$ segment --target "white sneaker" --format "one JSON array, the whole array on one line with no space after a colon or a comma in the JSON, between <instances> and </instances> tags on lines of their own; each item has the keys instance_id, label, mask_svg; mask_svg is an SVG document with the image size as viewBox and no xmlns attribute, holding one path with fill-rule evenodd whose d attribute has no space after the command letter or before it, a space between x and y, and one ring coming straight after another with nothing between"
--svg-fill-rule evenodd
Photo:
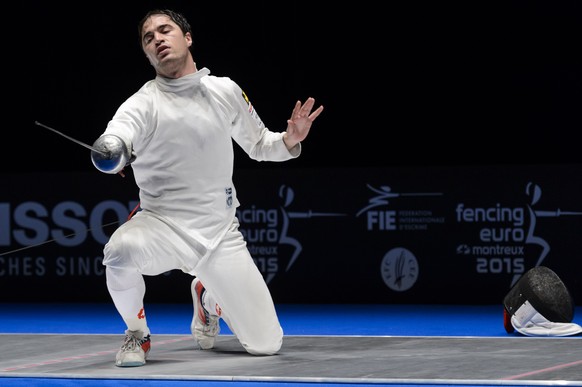
<instances>
[{"instance_id":1,"label":"white sneaker","mask_svg":"<svg viewBox=\"0 0 582 387\"><path fill-rule=\"evenodd\" d=\"M210 349L214 347L215 339L220 330L219 321L219 317L215 316L211 316L202 304L202 297L206 289L197 277L192 282L191 287L194 310L191 326L191 332L201 349Z\"/></svg>"},{"instance_id":2,"label":"white sneaker","mask_svg":"<svg viewBox=\"0 0 582 387\"><path fill-rule=\"evenodd\" d=\"M132 367L145 365L147 356L151 347L150 334L144 337L143 332L126 330L126 334L123 345L121 347L116 356L116 366L121 367Z\"/></svg>"}]
</instances>

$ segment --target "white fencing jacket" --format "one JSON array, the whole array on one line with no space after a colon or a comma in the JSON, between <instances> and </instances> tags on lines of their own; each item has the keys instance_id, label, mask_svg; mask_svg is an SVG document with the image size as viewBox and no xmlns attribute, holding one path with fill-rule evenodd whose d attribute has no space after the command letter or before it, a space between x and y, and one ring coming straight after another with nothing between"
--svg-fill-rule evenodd
<instances>
[{"instance_id":1,"label":"white fencing jacket","mask_svg":"<svg viewBox=\"0 0 582 387\"><path fill-rule=\"evenodd\" d=\"M232 179L234 163L233 139L253 159L259 161L282 161L297 157L301 154L301 143L289 151L283 141L283 133L270 131L260 119L253 106L239 86L229 78L212 76L207 68L203 68L194 73L177 79L170 79L159 76L143 85L139 90L120 105L103 134L113 134L119 136L133 153L136 159L131 164L139 193L141 208L152 212L180 229L208 249L213 249L233 222L236 209L239 205Z\"/></svg>"}]
</instances>

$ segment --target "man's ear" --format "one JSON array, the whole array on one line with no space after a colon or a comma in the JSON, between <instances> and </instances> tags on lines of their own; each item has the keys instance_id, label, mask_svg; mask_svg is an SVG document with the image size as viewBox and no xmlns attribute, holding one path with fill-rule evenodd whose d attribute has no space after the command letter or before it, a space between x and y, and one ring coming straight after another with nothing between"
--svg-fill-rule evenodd
<instances>
[{"instance_id":1,"label":"man's ear","mask_svg":"<svg viewBox=\"0 0 582 387\"><path fill-rule=\"evenodd\" d=\"M191 35L190 32L187 32L185 35L185 37L188 42L188 47L191 47L193 43L193 40Z\"/></svg>"}]
</instances>

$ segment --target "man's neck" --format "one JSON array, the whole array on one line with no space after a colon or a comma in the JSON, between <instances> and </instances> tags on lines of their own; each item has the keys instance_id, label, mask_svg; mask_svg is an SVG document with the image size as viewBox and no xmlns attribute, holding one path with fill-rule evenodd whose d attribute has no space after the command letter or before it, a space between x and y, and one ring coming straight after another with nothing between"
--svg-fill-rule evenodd
<instances>
[{"instance_id":1,"label":"man's neck","mask_svg":"<svg viewBox=\"0 0 582 387\"><path fill-rule=\"evenodd\" d=\"M162 73L158 72L158 76L159 75L166 78L175 79L180 78L187 75L192 74L198 71L196 65L196 64L192 59L186 61L184 65L172 71L166 73Z\"/></svg>"}]
</instances>

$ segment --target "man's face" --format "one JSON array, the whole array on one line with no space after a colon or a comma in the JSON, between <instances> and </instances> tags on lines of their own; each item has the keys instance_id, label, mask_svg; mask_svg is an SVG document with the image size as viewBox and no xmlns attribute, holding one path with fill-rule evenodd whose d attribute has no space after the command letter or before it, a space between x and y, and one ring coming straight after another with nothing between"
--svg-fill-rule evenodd
<instances>
[{"instance_id":1,"label":"man's face","mask_svg":"<svg viewBox=\"0 0 582 387\"><path fill-rule=\"evenodd\" d=\"M182 30L168 16L160 14L161 15L152 15L144 24L142 30L142 47L149 61L159 74L170 77L181 68L185 64L189 54L189 48L192 43L192 39L190 33L183 34Z\"/></svg>"}]
</instances>

